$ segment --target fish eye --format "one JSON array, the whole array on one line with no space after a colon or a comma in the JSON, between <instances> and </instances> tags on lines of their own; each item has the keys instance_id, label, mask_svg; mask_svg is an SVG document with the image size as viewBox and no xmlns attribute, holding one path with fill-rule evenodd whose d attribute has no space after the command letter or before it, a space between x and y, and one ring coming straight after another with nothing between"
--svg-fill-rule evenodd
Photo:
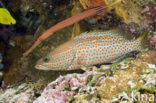
<instances>
[{"instance_id":1,"label":"fish eye","mask_svg":"<svg viewBox=\"0 0 156 103\"><path fill-rule=\"evenodd\" d=\"M43 62L47 62L51 59L49 57L45 57L43 60L45 61Z\"/></svg>"}]
</instances>

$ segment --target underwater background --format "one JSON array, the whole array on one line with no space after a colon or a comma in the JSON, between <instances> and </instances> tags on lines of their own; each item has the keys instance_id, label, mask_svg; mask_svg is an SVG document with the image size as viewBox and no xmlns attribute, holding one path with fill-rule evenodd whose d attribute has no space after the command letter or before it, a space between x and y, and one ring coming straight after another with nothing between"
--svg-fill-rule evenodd
<instances>
[{"instance_id":1,"label":"underwater background","mask_svg":"<svg viewBox=\"0 0 156 103\"><path fill-rule=\"evenodd\" d=\"M155 103L156 99L156 24L156 0L0 0L0 103L75 103L132 103L136 102L140 103L145 102ZM58 70L40 70L35 68L35 67L39 60L44 58L56 49L62 44L68 41L72 41L76 37L83 41L83 36L88 35L87 33L112 31L116 29L122 31L123 37L129 40L136 40L146 33L149 34L145 37L146 41L142 41L145 47L138 51L127 53L121 60L115 59L113 63L95 63L91 65L86 65L75 70L60 70L60 68L55 68ZM35 43L38 44L29 52L28 52ZM45 61L50 60L47 57ZM90 61L95 61L95 59L91 59ZM100 36L100 33L96 34ZM67 47L71 47L68 44Z\"/></svg>"}]
</instances>

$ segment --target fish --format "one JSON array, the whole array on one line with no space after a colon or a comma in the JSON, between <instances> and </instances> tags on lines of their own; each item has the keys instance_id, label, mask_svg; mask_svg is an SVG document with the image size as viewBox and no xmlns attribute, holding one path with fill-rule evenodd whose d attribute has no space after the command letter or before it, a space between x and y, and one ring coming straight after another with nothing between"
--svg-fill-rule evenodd
<instances>
[{"instance_id":1,"label":"fish","mask_svg":"<svg viewBox=\"0 0 156 103\"><path fill-rule=\"evenodd\" d=\"M9 25L12 24L16 24L16 20L13 18L8 10L4 8L0 8L0 23L3 24Z\"/></svg>"},{"instance_id":2,"label":"fish","mask_svg":"<svg viewBox=\"0 0 156 103\"><path fill-rule=\"evenodd\" d=\"M54 34L54 32L58 32L57 31L62 29L66 27L76 23L86 18L91 17L97 15L103 15L107 14L107 9L109 9L113 6L118 4L123 0L117 0L112 3L107 5L106 5L102 3L101 6L94 7L90 9L88 9L83 12L73 16L58 23L47 30L40 35L39 37L34 43L27 51L23 53L23 57L25 57L29 55L29 53L30 53L40 44L46 39L50 36Z\"/></svg>"},{"instance_id":3,"label":"fish","mask_svg":"<svg viewBox=\"0 0 156 103\"><path fill-rule=\"evenodd\" d=\"M131 40L127 39L123 36L124 34L120 31L122 30L109 30L107 31L98 31L88 32L83 33L79 36L77 36L73 39L72 39L61 45L57 47L52 51L45 57L38 60L35 66L36 69L43 70L53 70L57 71L64 70L76 70L81 68L99 64L108 63L112 63L119 58L120 58L131 52L135 51L139 51L144 48L145 44L144 46L143 38L149 33L146 33L141 36L135 40Z\"/></svg>"}]
</instances>

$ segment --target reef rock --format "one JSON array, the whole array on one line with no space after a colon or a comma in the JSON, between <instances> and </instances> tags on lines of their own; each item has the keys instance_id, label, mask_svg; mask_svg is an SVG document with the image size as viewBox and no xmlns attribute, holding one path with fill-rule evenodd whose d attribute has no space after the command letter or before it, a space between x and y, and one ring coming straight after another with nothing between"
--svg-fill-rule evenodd
<instances>
[{"instance_id":1,"label":"reef rock","mask_svg":"<svg viewBox=\"0 0 156 103\"><path fill-rule=\"evenodd\" d=\"M71 102L76 103L91 103L100 102L98 103L107 102L133 102L133 97L132 99L131 94L135 92L140 93L142 93L154 95L154 92L156 92L156 87L155 89L156 83L156 77L155 72L156 74L156 68L154 64L150 64L150 62L154 63L154 61L150 61L146 59L148 61L144 61L143 57L143 55L147 55L146 57L144 56L144 58L149 58L150 58L153 51L149 51L149 52L141 54L137 59L127 59L116 65L111 67L107 66L108 69L108 67L111 69L115 67L116 69L112 77L111 75L106 76L106 72L97 72L98 68L99 70L100 68L93 67L92 71L89 71L82 74L69 74L65 76L61 76L55 81L49 84L44 90L40 97L36 99L34 103L41 103L39 102L46 103L51 103L48 101L53 101L59 103L67 103ZM106 67L104 65L100 67L102 68ZM147 99L149 102L149 97Z\"/></svg>"},{"instance_id":2,"label":"reef rock","mask_svg":"<svg viewBox=\"0 0 156 103\"><path fill-rule=\"evenodd\" d=\"M0 101L3 101L7 99L8 103L17 102L28 103L33 100L33 103L71 103L69 102L76 103L109 103L124 102L128 103L132 103L135 101L140 101L149 102L154 101L156 89L156 71L155 60L153 59L149 59L155 57L155 51L149 51L144 53L140 53L137 57L138 58L128 58L124 60L119 63L111 65L103 65L99 68L95 67L96 66L90 67L85 67L89 69L88 70L88 71L81 74L76 73L72 74L68 74L64 76L61 76L54 81L48 84L48 85L43 91L39 97L35 97L35 88L30 90L33 86L27 85L27 89L19 89L15 90L11 89L1 90L0 95L2 98ZM26 101L22 102L22 99L16 97L20 96L27 95ZM142 94L147 96L143 98L141 96ZM6 98L12 98L10 101ZM25 93L27 94L22 94L26 92L24 91L29 91ZM31 98L29 98L29 97L31 93ZM10 92L11 90L15 92Z\"/></svg>"}]
</instances>

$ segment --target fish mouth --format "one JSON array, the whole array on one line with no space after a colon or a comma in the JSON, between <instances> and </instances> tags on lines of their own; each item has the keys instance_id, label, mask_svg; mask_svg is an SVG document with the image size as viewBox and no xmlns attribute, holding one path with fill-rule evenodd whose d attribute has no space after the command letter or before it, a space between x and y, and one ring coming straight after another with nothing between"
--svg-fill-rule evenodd
<instances>
[{"instance_id":1,"label":"fish mouth","mask_svg":"<svg viewBox=\"0 0 156 103\"><path fill-rule=\"evenodd\" d=\"M46 67L41 65L35 65L35 68L41 70L50 70Z\"/></svg>"}]
</instances>

